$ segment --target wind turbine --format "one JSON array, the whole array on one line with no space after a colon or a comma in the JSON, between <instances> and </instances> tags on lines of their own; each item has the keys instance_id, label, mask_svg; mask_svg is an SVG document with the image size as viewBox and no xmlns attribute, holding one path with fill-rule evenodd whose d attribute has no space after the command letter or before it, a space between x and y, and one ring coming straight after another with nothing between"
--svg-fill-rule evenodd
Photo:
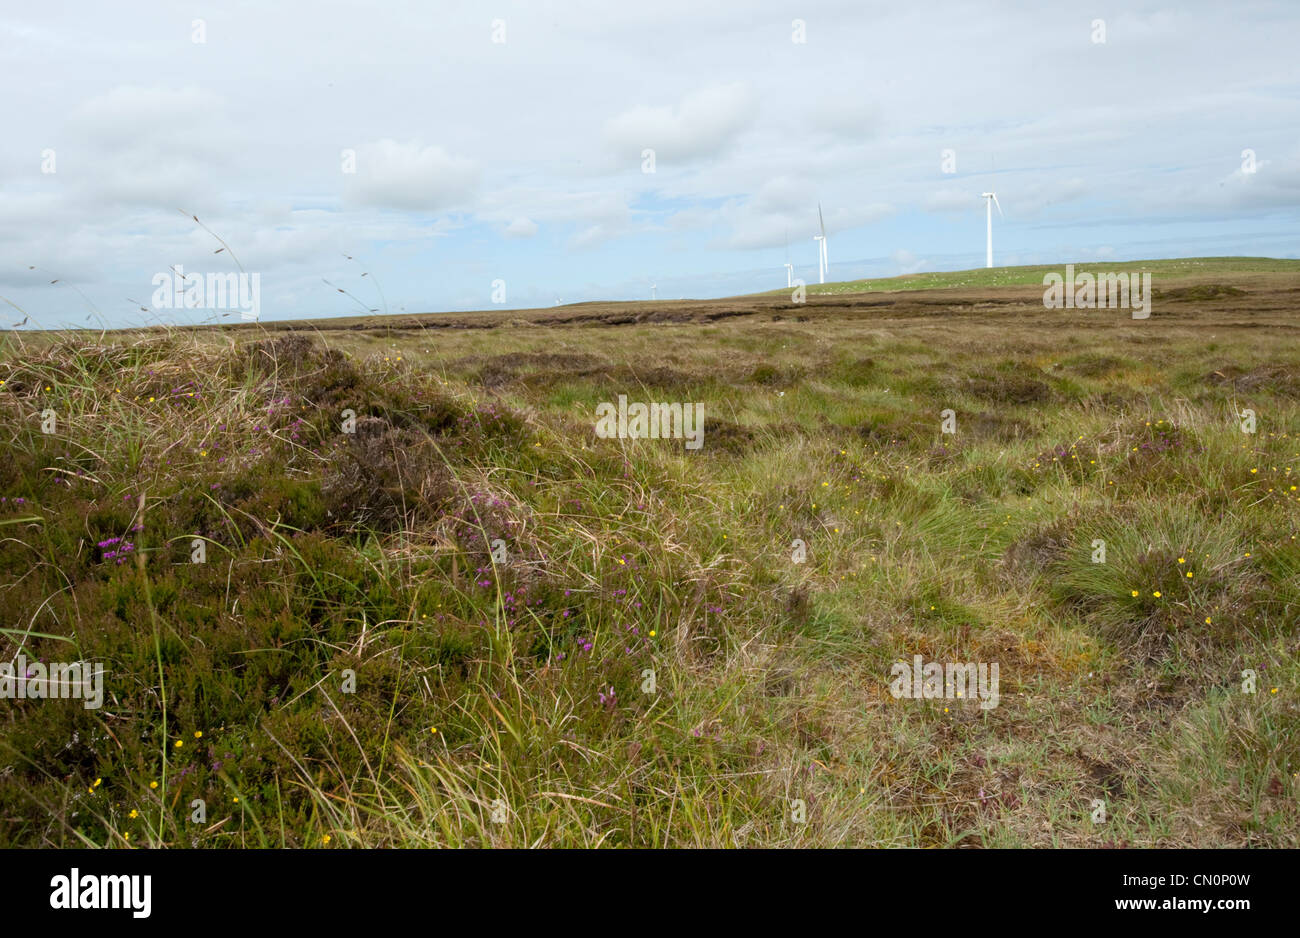
<instances>
[{"instance_id":1,"label":"wind turbine","mask_svg":"<svg viewBox=\"0 0 1300 938\"><path fill-rule=\"evenodd\" d=\"M820 232L820 236L814 236L814 240L820 242L819 247L819 282L825 284L825 277L828 270L827 240L821 206L818 202Z\"/></svg>"},{"instance_id":2,"label":"wind turbine","mask_svg":"<svg viewBox=\"0 0 1300 938\"><path fill-rule=\"evenodd\" d=\"M789 263L785 263L784 266L787 270L787 288L791 288L793 279L793 266Z\"/></svg>"},{"instance_id":3,"label":"wind turbine","mask_svg":"<svg viewBox=\"0 0 1300 938\"><path fill-rule=\"evenodd\" d=\"M994 205L997 205L1000 217L1004 217L1003 213L997 200L995 193L991 192L982 193L982 197L986 199L987 219L987 240L986 267L990 268L993 267L992 222L992 209Z\"/></svg>"},{"instance_id":4,"label":"wind turbine","mask_svg":"<svg viewBox=\"0 0 1300 938\"><path fill-rule=\"evenodd\" d=\"M657 283L652 283L651 286L652 297L652 301L657 300Z\"/></svg>"}]
</instances>

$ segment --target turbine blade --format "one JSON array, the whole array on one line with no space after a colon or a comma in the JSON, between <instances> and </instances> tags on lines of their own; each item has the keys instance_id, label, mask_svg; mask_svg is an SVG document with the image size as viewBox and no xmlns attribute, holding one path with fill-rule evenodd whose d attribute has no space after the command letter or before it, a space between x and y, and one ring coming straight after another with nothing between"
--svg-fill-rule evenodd
<instances>
[{"instance_id":1,"label":"turbine blade","mask_svg":"<svg viewBox=\"0 0 1300 938\"><path fill-rule=\"evenodd\" d=\"M1003 212L997 199L996 195L994 193L993 198L993 203L997 208L999 212L1000 217L1004 217Z\"/></svg>"},{"instance_id":2,"label":"turbine blade","mask_svg":"<svg viewBox=\"0 0 1300 938\"><path fill-rule=\"evenodd\" d=\"M818 203L819 219L819 223L821 235L824 241L826 235L825 231L824 220L820 203Z\"/></svg>"}]
</instances>

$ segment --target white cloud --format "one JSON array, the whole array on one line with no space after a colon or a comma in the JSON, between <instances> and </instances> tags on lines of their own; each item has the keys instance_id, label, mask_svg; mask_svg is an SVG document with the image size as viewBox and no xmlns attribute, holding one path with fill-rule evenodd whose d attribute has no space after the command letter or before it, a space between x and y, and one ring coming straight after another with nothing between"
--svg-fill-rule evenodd
<instances>
[{"instance_id":1,"label":"white cloud","mask_svg":"<svg viewBox=\"0 0 1300 938\"><path fill-rule=\"evenodd\" d=\"M732 199L713 214L714 220L725 224L732 232L719 242L720 246L741 250L777 247L810 239L819 232L818 199L815 188L811 183L783 176L765 182L751 199ZM828 236L834 244L836 235L880 221L895 211L891 204L877 202L840 204L823 201L822 207ZM684 226L686 222L674 220L674 226Z\"/></svg>"},{"instance_id":2,"label":"white cloud","mask_svg":"<svg viewBox=\"0 0 1300 938\"><path fill-rule=\"evenodd\" d=\"M344 175L348 199L355 204L409 211L437 211L466 206L471 202L479 182L480 170L472 160L451 155L440 146L422 146L419 142L400 143L388 137L356 148L356 173Z\"/></svg>"},{"instance_id":3,"label":"white cloud","mask_svg":"<svg viewBox=\"0 0 1300 938\"><path fill-rule=\"evenodd\" d=\"M171 210L179 204L193 205L198 198L207 203L213 194L212 180L222 178L246 142L238 122L231 118L226 101L214 93L193 87L173 88L123 85L85 101L70 113L68 145L57 147L57 176L68 180L82 198L100 202L146 205Z\"/></svg>"},{"instance_id":4,"label":"white cloud","mask_svg":"<svg viewBox=\"0 0 1300 938\"><path fill-rule=\"evenodd\" d=\"M881 126L882 112L877 103L859 92L845 96L839 95L819 97L808 112L807 119L809 126L817 131L858 142L864 141L875 135Z\"/></svg>"},{"instance_id":5,"label":"white cloud","mask_svg":"<svg viewBox=\"0 0 1300 938\"><path fill-rule=\"evenodd\" d=\"M606 140L619 155L640 161L641 151L647 148L655 150L656 162L688 161L719 154L752 122L757 111L756 98L751 86L742 81L712 86L685 95L677 107L659 106L655 107L639 106L626 111L608 121L604 130Z\"/></svg>"},{"instance_id":6,"label":"white cloud","mask_svg":"<svg viewBox=\"0 0 1300 938\"><path fill-rule=\"evenodd\" d=\"M977 186L972 185L969 189L947 188L935 191L928 196L923 203L923 207L926 211L956 214L968 211L972 211L982 206L982 200Z\"/></svg>"},{"instance_id":7,"label":"white cloud","mask_svg":"<svg viewBox=\"0 0 1300 938\"><path fill-rule=\"evenodd\" d=\"M506 228L504 232L507 237L520 238L530 238L536 235L539 229L537 223L525 216L518 216L512 220Z\"/></svg>"}]
</instances>

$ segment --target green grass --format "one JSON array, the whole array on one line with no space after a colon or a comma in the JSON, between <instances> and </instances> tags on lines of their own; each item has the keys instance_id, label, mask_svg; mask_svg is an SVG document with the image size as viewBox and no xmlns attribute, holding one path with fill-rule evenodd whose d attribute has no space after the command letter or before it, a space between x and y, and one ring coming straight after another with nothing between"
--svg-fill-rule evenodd
<instances>
[{"instance_id":1,"label":"green grass","mask_svg":"<svg viewBox=\"0 0 1300 938\"><path fill-rule=\"evenodd\" d=\"M1209 303L1120 328L1102 316L890 320L825 310L811 323L749 319L579 328L528 324L438 333L324 331L314 338L205 331L4 339L0 365L5 460L0 461L0 600L4 657L105 663L105 706L88 711L77 701L0 701L0 844L7 846L1000 846L1300 846L1300 716L1296 654L1300 605L1300 349L1288 318ZM597 439L594 406L623 392L633 400L704 401L705 447L695 454L673 441ZM892 697L890 666L918 654L928 661L999 663L1001 703ZM1222 263L1209 276L1257 290ZM1256 411L1257 433L1242 433L1238 413ZM957 434L941 433L943 410L955 411Z\"/></svg>"},{"instance_id":2,"label":"green grass","mask_svg":"<svg viewBox=\"0 0 1300 938\"><path fill-rule=\"evenodd\" d=\"M826 295L942 289L984 289L1009 286L1042 286L1044 274L1053 273L1063 275L1065 264L982 268L959 271L928 272L891 277L807 285L809 295ZM1300 274L1300 260L1234 257L1207 257L1123 262L1081 261L1074 263L1076 276L1087 271L1094 275L1114 272L1147 271L1152 273L1154 287L1159 289L1161 280L1175 278L1229 276L1245 272ZM772 290L759 295L788 294L788 290Z\"/></svg>"}]
</instances>

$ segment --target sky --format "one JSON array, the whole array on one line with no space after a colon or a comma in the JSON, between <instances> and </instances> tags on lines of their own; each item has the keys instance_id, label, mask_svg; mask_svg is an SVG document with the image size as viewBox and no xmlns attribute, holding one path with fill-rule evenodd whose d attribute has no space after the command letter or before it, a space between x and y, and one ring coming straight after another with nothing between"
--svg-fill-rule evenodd
<instances>
[{"instance_id":1,"label":"sky","mask_svg":"<svg viewBox=\"0 0 1300 938\"><path fill-rule=\"evenodd\" d=\"M156 278L237 270L258 276L263 321L342 315L532 307L606 299L714 297L786 287L786 262L808 283L817 283L817 204L825 214L830 281L984 266L986 191L996 191L1005 217L993 216L996 265L1220 255L1300 257L1300 3L865 3L858 0L423 2L44 2L0 7L0 328L232 321L213 308L160 309Z\"/></svg>"}]
</instances>

